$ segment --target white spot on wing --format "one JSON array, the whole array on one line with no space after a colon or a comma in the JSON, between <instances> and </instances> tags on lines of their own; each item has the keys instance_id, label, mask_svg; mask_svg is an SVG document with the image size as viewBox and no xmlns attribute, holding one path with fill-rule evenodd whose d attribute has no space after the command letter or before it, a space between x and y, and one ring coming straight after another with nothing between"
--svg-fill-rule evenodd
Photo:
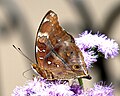
<instances>
[{"instance_id":1,"label":"white spot on wing","mask_svg":"<svg viewBox=\"0 0 120 96\"><path fill-rule=\"evenodd\" d=\"M48 38L49 38L49 36L47 32L46 33L38 32L38 36L40 37L45 36Z\"/></svg>"},{"instance_id":2,"label":"white spot on wing","mask_svg":"<svg viewBox=\"0 0 120 96\"><path fill-rule=\"evenodd\" d=\"M44 57L40 57L38 58L42 60L43 58Z\"/></svg>"},{"instance_id":3,"label":"white spot on wing","mask_svg":"<svg viewBox=\"0 0 120 96\"><path fill-rule=\"evenodd\" d=\"M37 53L39 49L39 51L41 50L37 47L39 46L36 46L36 51Z\"/></svg>"},{"instance_id":4,"label":"white spot on wing","mask_svg":"<svg viewBox=\"0 0 120 96\"><path fill-rule=\"evenodd\" d=\"M39 31L38 34L39 38L41 34Z\"/></svg>"},{"instance_id":5,"label":"white spot on wing","mask_svg":"<svg viewBox=\"0 0 120 96\"><path fill-rule=\"evenodd\" d=\"M51 25L54 26L54 24Z\"/></svg>"},{"instance_id":6,"label":"white spot on wing","mask_svg":"<svg viewBox=\"0 0 120 96\"><path fill-rule=\"evenodd\" d=\"M43 49L42 52L43 52L47 51Z\"/></svg>"},{"instance_id":7,"label":"white spot on wing","mask_svg":"<svg viewBox=\"0 0 120 96\"><path fill-rule=\"evenodd\" d=\"M60 67L58 64L57 67Z\"/></svg>"},{"instance_id":8,"label":"white spot on wing","mask_svg":"<svg viewBox=\"0 0 120 96\"><path fill-rule=\"evenodd\" d=\"M45 52L44 48L43 50L41 50L39 49L37 45L36 47L36 52L40 51L41 52Z\"/></svg>"},{"instance_id":9,"label":"white spot on wing","mask_svg":"<svg viewBox=\"0 0 120 96\"><path fill-rule=\"evenodd\" d=\"M59 42L62 40L58 39L58 43Z\"/></svg>"},{"instance_id":10,"label":"white spot on wing","mask_svg":"<svg viewBox=\"0 0 120 96\"><path fill-rule=\"evenodd\" d=\"M51 64L51 61L48 61L48 64Z\"/></svg>"},{"instance_id":11,"label":"white spot on wing","mask_svg":"<svg viewBox=\"0 0 120 96\"><path fill-rule=\"evenodd\" d=\"M49 21L49 19L45 18L43 22L43 23Z\"/></svg>"},{"instance_id":12,"label":"white spot on wing","mask_svg":"<svg viewBox=\"0 0 120 96\"><path fill-rule=\"evenodd\" d=\"M69 42L65 41L63 42L67 45L65 46L69 46Z\"/></svg>"},{"instance_id":13,"label":"white spot on wing","mask_svg":"<svg viewBox=\"0 0 120 96\"><path fill-rule=\"evenodd\" d=\"M50 13L50 14L52 17L56 14L53 13Z\"/></svg>"}]
</instances>

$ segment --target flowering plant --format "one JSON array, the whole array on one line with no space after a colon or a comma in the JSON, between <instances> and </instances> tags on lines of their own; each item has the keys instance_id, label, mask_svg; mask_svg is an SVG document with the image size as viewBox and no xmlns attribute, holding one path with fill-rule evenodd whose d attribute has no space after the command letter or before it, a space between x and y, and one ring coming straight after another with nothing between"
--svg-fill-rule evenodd
<instances>
[{"instance_id":1,"label":"flowering plant","mask_svg":"<svg viewBox=\"0 0 120 96\"><path fill-rule=\"evenodd\" d=\"M19 87L17 86L13 91L12 96L114 96L113 92L114 90L112 84L111 84L108 86L103 84L103 82L101 82L94 84L94 87L86 90L83 89L83 86L81 82L80 83L81 78L80 80L79 78L80 85L75 82L74 82L70 85L68 81L63 81L59 80L51 82L41 77L36 77L32 80L29 80L23 87ZM118 55L119 53L119 49L118 45L113 39L109 39L108 37L103 34L98 33L93 35L89 32L85 31L85 32L81 34L80 33L78 38L75 38L76 44L79 47L83 54L85 62L86 62L87 66L87 68L90 68L92 66L91 64L97 61L97 58L102 57L106 58L104 59L112 58Z\"/></svg>"}]
</instances>

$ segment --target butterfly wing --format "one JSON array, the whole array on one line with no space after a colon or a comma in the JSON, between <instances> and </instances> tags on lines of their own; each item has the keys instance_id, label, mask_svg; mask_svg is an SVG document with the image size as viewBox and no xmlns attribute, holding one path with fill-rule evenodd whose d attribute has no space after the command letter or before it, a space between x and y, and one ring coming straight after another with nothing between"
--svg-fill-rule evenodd
<instances>
[{"instance_id":1,"label":"butterfly wing","mask_svg":"<svg viewBox=\"0 0 120 96\"><path fill-rule=\"evenodd\" d=\"M52 73L53 77L53 78L60 79L58 78L63 79L74 78L83 77L87 77L89 76L88 73L84 59L82 53L76 45L73 37L64 30L59 24L57 15L52 11L50 10L45 16L42 21L38 30L36 38L35 47L35 55L37 63L39 67Z\"/></svg>"}]
</instances>

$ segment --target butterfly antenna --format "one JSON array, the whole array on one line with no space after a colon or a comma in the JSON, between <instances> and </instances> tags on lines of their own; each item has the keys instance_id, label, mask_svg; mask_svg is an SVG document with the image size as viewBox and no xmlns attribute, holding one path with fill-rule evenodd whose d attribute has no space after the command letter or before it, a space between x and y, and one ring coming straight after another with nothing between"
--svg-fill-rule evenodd
<instances>
[{"instance_id":1,"label":"butterfly antenna","mask_svg":"<svg viewBox=\"0 0 120 96\"><path fill-rule=\"evenodd\" d=\"M33 63L35 62L33 61L29 58L27 58L29 57L25 55L20 48L18 48L14 45L13 44L14 49L16 49L19 53L25 57L30 61Z\"/></svg>"}]
</instances>

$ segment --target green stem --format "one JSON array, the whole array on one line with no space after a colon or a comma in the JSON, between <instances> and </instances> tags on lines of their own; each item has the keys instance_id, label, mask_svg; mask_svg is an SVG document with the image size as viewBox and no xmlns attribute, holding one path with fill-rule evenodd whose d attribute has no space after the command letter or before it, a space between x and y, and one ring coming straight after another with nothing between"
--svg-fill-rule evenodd
<instances>
[{"instance_id":1,"label":"green stem","mask_svg":"<svg viewBox=\"0 0 120 96\"><path fill-rule=\"evenodd\" d=\"M81 87L82 86L83 88L83 83L82 78L78 78L78 81Z\"/></svg>"}]
</instances>

